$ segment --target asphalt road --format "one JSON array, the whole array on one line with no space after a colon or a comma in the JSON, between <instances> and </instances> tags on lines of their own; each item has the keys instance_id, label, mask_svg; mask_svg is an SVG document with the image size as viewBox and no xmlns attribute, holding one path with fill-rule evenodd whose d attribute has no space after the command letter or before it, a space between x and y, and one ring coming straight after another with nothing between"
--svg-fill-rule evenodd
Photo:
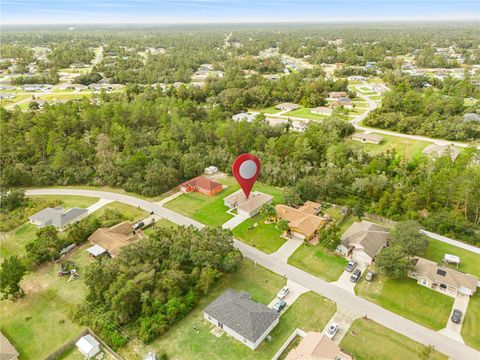
<instances>
[{"instance_id":1,"label":"asphalt road","mask_svg":"<svg viewBox=\"0 0 480 360\"><path fill-rule=\"evenodd\" d=\"M480 352L470 347L400 316L366 300L306 272L290 265L274 257L264 253L235 239L235 245L245 257L264 267L297 283L321 295L334 301L341 306L354 310L364 315L382 325L405 336L425 345L432 345L437 350L453 359L462 360L480 360ZM101 191L77 189L51 189L26 190L26 195L75 195L95 197L117 201L141 208L181 225L192 225L203 229L203 224L146 200L127 195Z\"/></svg>"}]
</instances>

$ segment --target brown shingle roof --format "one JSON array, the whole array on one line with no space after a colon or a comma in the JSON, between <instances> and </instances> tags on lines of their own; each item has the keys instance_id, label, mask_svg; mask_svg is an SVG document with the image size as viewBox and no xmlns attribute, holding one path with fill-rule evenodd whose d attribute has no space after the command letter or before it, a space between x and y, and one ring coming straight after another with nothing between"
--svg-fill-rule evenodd
<instances>
[{"instance_id":1,"label":"brown shingle roof","mask_svg":"<svg viewBox=\"0 0 480 360\"><path fill-rule=\"evenodd\" d=\"M96 244L107 250L112 256L116 256L120 253L120 248L126 245L129 245L130 243L138 238L136 234L134 234L132 225L128 221L124 221L109 228L100 228L95 231L88 239L92 244Z\"/></svg>"},{"instance_id":2,"label":"brown shingle roof","mask_svg":"<svg viewBox=\"0 0 480 360\"><path fill-rule=\"evenodd\" d=\"M325 219L307 212L303 212L301 209L309 210L312 207L303 205L300 209L296 209L285 205L276 205L277 216L288 221L289 223L289 227L308 237L314 234L317 229L323 224L325 223Z\"/></svg>"},{"instance_id":3,"label":"brown shingle roof","mask_svg":"<svg viewBox=\"0 0 480 360\"><path fill-rule=\"evenodd\" d=\"M324 334L316 332L308 332L298 346L290 351L285 359L286 360L351 360L352 357L342 352L338 345Z\"/></svg>"}]
</instances>

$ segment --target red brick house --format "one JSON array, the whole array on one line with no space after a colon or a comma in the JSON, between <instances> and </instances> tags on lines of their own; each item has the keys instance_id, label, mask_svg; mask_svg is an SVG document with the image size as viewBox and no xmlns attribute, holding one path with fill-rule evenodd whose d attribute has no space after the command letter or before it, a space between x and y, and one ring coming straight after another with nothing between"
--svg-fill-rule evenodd
<instances>
[{"instance_id":1,"label":"red brick house","mask_svg":"<svg viewBox=\"0 0 480 360\"><path fill-rule=\"evenodd\" d=\"M223 185L207 178L202 176L197 177L179 185L180 190L185 193L193 192L196 191L210 196L214 195L218 193L223 190Z\"/></svg>"}]
</instances>

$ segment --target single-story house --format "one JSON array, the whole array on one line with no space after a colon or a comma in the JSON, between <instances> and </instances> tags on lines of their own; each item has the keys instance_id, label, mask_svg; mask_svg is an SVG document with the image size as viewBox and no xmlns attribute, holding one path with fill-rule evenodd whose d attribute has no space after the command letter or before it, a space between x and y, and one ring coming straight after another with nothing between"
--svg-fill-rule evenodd
<instances>
[{"instance_id":1,"label":"single-story house","mask_svg":"<svg viewBox=\"0 0 480 360\"><path fill-rule=\"evenodd\" d=\"M276 213L278 218L287 220L289 224L289 229L292 235L301 239L309 240L316 235L317 230L325 225L328 220L327 218L318 216L311 211L316 211L314 206L305 203L304 206L297 209L286 205L275 205ZM313 204L317 204L312 202L311 202Z\"/></svg>"},{"instance_id":2,"label":"single-story house","mask_svg":"<svg viewBox=\"0 0 480 360\"><path fill-rule=\"evenodd\" d=\"M366 81L366 77L362 76L352 75L354 76L349 76L346 78L350 81L358 81L362 82Z\"/></svg>"},{"instance_id":3,"label":"single-story house","mask_svg":"<svg viewBox=\"0 0 480 360\"><path fill-rule=\"evenodd\" d=\"M459 156L460 152L460 150L456 147L452 145L444 145L430 144L423 150L423 154L424 154L434 159L439 157L443 157L444 156L449 155L452 161L455 161L458 156Z\"/></svg>"},{"instance_id":4,"label":"single-story house","mask_svg":"<svg viewBox=\"0 0 480 360\"><path fill-rule=\"evenodd\" d=\"M85 358L89 359L95 357L100 351L100 344L93 336L89 335L86 335L82 337L76 342L76 346L81 353L82 353Z\"/></svg>"},{"instance_id":5,"label":"single-story house","mask_svg":"<svg viewBox=\"0 0 480 360\"><path fill-rule=\"evenodd\" d=\"M205 174L210 175L214 174L218 172L218 167L214 166L210 166L206 168L205 167L204 172Z\"/></svg>"},{"instance_id":6,"label":"single-story house","mask_svg":"<svg viewBox=\"0 0 480 360\"><path fill-rule=\"evenodd\" d=\"M336 251L347 257L349 256L358 261L364 263L371 264L375 257L386 245L389 238L389 233L388 229L376 224L363 220L363 221L353 223L344 233L341 237L341 242L337 247Z\"/></svg>"},{"instance_id":7,"label":"single-story house","mask_svg":"<svg viewBox=\"0 0 480 360\"><path fill-rule=\"evenodd\" d=\"M208 306L204 309L204 318L253 350L255 350L279 322L279 314L265 305L256 302L252 300L250 294L244 291L238 292L228 289Z\"/></svg>"},{"instance_id":8,"label":"single-story house","mask_svg":"<svg viewBox=\"0 0 480 360\"><path fill-rule=\"evenodd\" d=\"M442 266L432 261L418 257L414 257L414 269L408 272L408 276L417 280L417 283L450 296L454 297L458 294L469 296L473 295L477 288L479 280L478 278L472 275L461 272L457 270Z\"/></svg>"},{"instance_id":9,"label":"single-story house","mask_svg":"<svg viewBox=\"0 0 480 360\"><path fill-rule=\"evenodd\" d=\"M180 190L185 193L193 192L196 191L211 196L216 194L222 191L223 185L219 183L202 176L198 176L198 177L183 183L179 185Z\"/></svg>"},{"instance_id":10,"label":"single-story house","mask_svg":"<svg viewBox=\"0 0 480 360\"><path fill-rule=\"evenodd\" d=\"M325 334L317 332L308 332L299 344L299 345L290 351L284 360L353 360L352 356L343 352L339 346L331 339L326 336Z\"/></svg>"},{"instance_id":11,"label":"single-story house","mask_svg":"<svg viewBox=\"0 0 480 360\"><path fill-rule=\"evenodd\" d=\"M336 103L340 104L340 106L342 106L346 108L351 109L353 108L353 104L351 99L347 97L342 97L338 99L337 99Z\"/></svg>"},{"instance_id":12,"label":"single-story house","mask_svg":"<svg viewBox=\"0 0 480 360\"><path fill-rule=\"evenodd\" d=\"M267 203L270 204L274 198L271 195L265 194L257 191L251 192L248 199L245 196L244 192L240 189L224 198L224 205L232 209L236 209L238 214L249 218L254 216L259 213L262 206Z\"/></svg>"},{"instance_id":13,"label":"single-story house","mask_svg":"<svg viewBox=\"0 0 480 360\"><path fill-rule=\"evenodd\" d=\"M19 353L16 349L4 335L1 331L0 334L0 360L18 360Z\"/></svg>"},{"instance_id":14,"label":"single-story house","mask_svg":"<svg viewBox=\"0 0 480 360\"><path fill-rule=\"evenodd\" d=\"M328 94L329 98L335 99L344 98L342 97L347 97L347 93L342 91L343 92L331 92Z\"/></svg>"},{"instance_id":15,"label":"single-story house","mask_svg":"<svg viewBox=\"0 0 480 360\"><path fill-rule=\"evenodd\" d=\"M480 122L480 114L474 113L465 113L463 116L463 118L465 121Z\"/></svg>"},{"instance_id":16,"label":"single-story house","mask_svg":"<svg viewBox=\"0 0 480 360\"><path fill-rule=\"evenodd\" d=\"M258 112L250 112L246 113L242 112L243 113L239 113L232 116L232 119L235 121L242 121L253 122L255 119L259 114Z\"/></svg>"},{"instance_id":17,"label":"single-story house","mask_svg":"<svg viewBox=\"0 0 480 360\"><path fill-rule=\"evenodd\" d=\"M299 105L292 103L287 102L285 103L277 104L275 108L279 110L286 111L291 111L295 110L299 108Z\"/></svg>"},{"instance_id":18,"label":"single-story house","mask_svg":"<svg viewBox=\"0 0 480 360\"><path fill-rule=\"evenodd\" d=\"M30 222L40 228L52 225L58 229L60 229L73 222L79 220L88 214L87 209L79 208L75 207L67 210L60 206L53 208L48 207L36 213L28 218Z\"/></svg>"},{"instance_id":19,"label":"single-story house","mask_svg":"<svg viewBox=\"0 0 480 360\"><path fill-rule=\"evenodd\" d=\"M382 136L377 134L371 133L356 133L352 135L352 140L357 141L364 143L380 144L382 142L383 138Z\"/></svg>"},{"instance_id":20,"label":"single-story house","mask_svg":"<svg viewBox=\"0 0 480 360\"><path fill-rule=\"evenodd\" d=\"M128 221L124 221L109 228L100 228L90 235L88 239L93 246L86 250L93 256L98 257L108 252L112 257L117 256L120 252L120 248L130 244L139 237L134 232L132 224Z\"/></svg>"},{"instance_id":21,"label":"single-story house","mask_svg":"<svg viewBox=\"0 0 480 360\"><path fill-rule=\"evenodd\" d=\"M294 120L291 122L291 126L290 129L294 131L304 132L307 129L308 125L308 121L298 120Z\"/></svg>"},{"instance_id":22,"label":"single-story house","mask_svg":"<svg viewBox=\"0 0 480 360\"><path fill-rule=\"evenodd\" d=\"M320 107L313 108L311 109L311 113L321 115L331 116L332 112L331 108L324 106L318 106Z\"/></svg>"}]
</instances>

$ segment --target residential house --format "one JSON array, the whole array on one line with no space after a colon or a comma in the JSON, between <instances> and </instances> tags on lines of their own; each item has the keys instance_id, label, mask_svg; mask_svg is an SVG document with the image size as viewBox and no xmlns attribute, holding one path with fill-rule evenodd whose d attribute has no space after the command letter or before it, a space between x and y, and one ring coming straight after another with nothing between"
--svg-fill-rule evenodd
<instances>
[{"instance_id":1,"label":"residential house","mask_svg":"<svg viewBox=\"0 0 480 360\"><path fill-rule=\"evenodd\" d=\"M4 94L0 94L0 99L11 99L15 97L16 95L9 93L2 93Z\"/></svg>"},{"instance_id":2,"label":"residential house","mask_svg":"<svg viewBox=\"0 0 480 360\"><path fill-rule=\"evenodd\" d=\"M362 76L358 76L354 75L355 76L350 76L346 78L350 81L355 81L364 82L366 81L366 77Z\"/></svg>"},{"instance_id":3,"label":"residential house","mask_svg":"<svg viewBox=\"0 0 480 360\"><path fill-rule=\"evenodd\" d=\"M40 228L52 225L58 229L62 229L67 225L73 222L78 221L82 218L86 216L88 213L87 209L79 208L75 207L67 210L60 206L53 208L48 207L36 213L28 218L30 222Z\"/></svg>"},{"instance_id":4,"label":"residential house","mask_svg":"<svg viewBox=\"0 0 480 360\"><path fill-rule=\"evenodd\" d=\"M4 335L1 331L0 334L0 360L18 360L19 353L6 337Z\"/></svg>"},{"instance_id":5,"label":"residential house","mask_svg":"<svg viewBox=\"0 0 480 360\"><path fill-rule=\"evenodd\" d=\"M299 108L299 105L293 103L285 102L287 103L283 103L276 105L275 109L281 110L285 112L291 111L295 110Z\"/></svg>"},{"instance_id":6,"label":"residential house","mask_svg":"<svg viewBox=\"0 0 480 360\"><path fill-rule=\"evenodd\" d=\"M246 198L244 192L240 189L224 198L224 205L231 209L236 209L238 214L248 218L252 217L259 213L262 206L267 203L269 204L272 203L273 197L270 195L262 193L257 191L251 192L248 198Z\"/></svg>"},{"instance_id":7,"label":"residential house","mask_svg":"<svg viewBox=\"0 0 480 360\"><path fill-rule=\"evenodd\" d=\"M417 280L417 283L450 296L454 297L459 294L467 296L470 296L474 294L478 285L479 279L475 276L468 274L446 267L439 265L432 261L418 257L414 257L414 269L408 272L408 276Z\"/></svg>"},{"instance_id":8,"label":"residential house","mask_svg":"<svg viewBox=\"0 0 480 360\"><path fill-rule=\"evenodd\" d=\"M244 121L251 122L255 120L255 118L260 114L257 112L251 112L247 113L241 112L243 113L239 113L232 116L232 119L235 121Z\"/></svg>"},{"instance_id":9,"label":"residential house","mask_svg":"<svg viewBox=\"0 0 480 360\"><path fill-rule=\"evenodd\" d=\"M389 238L389 233L388 229L376 224L363 220L363 221L353 223L344 233L341 237L341 242L337 247L336 251L347 257L351 257L359 262L370 264L374 261L375 256L385 247Z\"/></svg>"},{"instance_id":10,"label":"residential house","mask_svg":"<svg viewBox=\"0 0 480 360\"><path fill-rule=\"evenodd\" d=\"M480 122L480 114L474 113L465 113L463 116L464 121Z\"/></svg>"},{"instance_id":11,"label":"residential house","mask_svg":"<svg viewBox=\"0 0 480 360\"><path fill-rule=\"evenodd\" d=\"M204 169L204 173L208 175L212 175L218 172L218 167L214 166L210 166Z\"/></svg>"},{"instance_id":12,"label":"residential house","mask_svg":"<svg viewBox=\"0 0 480 360\"><path fill-rule=\"evenodd\" d=\"M456 147L452 145L444 145L430 144L423 150L423 154L424 154L434 159L445 156L449 155L452 161L455 161L458 156L459 156L460 152L460 150Z\"/></svg>"},{"instance_id":13,"label":"residential house","mask_svg":"<svg viewBox=\"0 0 480 360\"><path fill-rule=\"evenodd\" d=\"M290 129L296 131L303 132L307 129L308 125L308 121L298 120L294 120L292 121L291 122Z\"/></svg>"},{"instance_id":14,"label":"residential house","mask_svg":"<svg viewBox=\"0 0 480 360\"><path fill-rule=\"evenodd\" d=\"M331 92L328 94L329 98L335 99L344 98L342 97L347 97L347 93L342 91L343 92Z\"/></svg>"},{"instance_id":15,"label":"residential house","mask_svg":"<svg viewBox=\"0 0 480 360\"><path fill-rule=\"evenodd\" d=\"M196 191L211 196L216 194L222 191L223 185L207 178L202 176L199 176L195 178L183 183L179 185L180 190L185 193L193 192Z\"/></svg>"},{"instance_id":16,"label":"residential house","mask_svg":"<svg viewBox=\"0 0 480 360\"><path fill-rule=\"evenodd\" d=\"M293 236L302 239L309 240L315 236L318 229L324 226L328 220L326 217L317 216L320 204L310 202L306 202L303 206L297 209L286 205L277 205L275 207L278 218L287 220L289 224L289 229Z\"/></svg>"},{"instance_id":17,"label":"residential house","mask_svg":"<svg viewBox=\"0 0 480 360\"><path fill-rule=\"evenodd\" d=\"M78 349L86 359L94 358L100 351L100 343L92 336L88 334L80 338L75 344Z\"/></svg>"},{"instance_id":18,"label":"residential house","mask_svg":"<svg viewBox=\"0 0 480 360\"><path fill-rule=\"evenodd\" d=\"M108 228L98 228L88 239L93 246L86 250L93 256L97 257L108 253L111 257L117 256L120 252L121 247L131 244L134 241L138 239L138 237L135 233L132 225L129 221L125 221Z\"/></svg>"},{"instance_id":19,"label":"residential house","mask_svg":"<svg viewBox=\"0 0 480 360\"><path fill-rule=\"evenodd\" d=\"M299 345L290 351L284 360L353 360L352 356L342 351L340 347L331 339L327 337L324 333L314 332L308 332L299 344Z\"/></svg>"},{"instance_id":20,"label":"residential house","mask_svg":"<svg viewBox=\"0 0 480 360\"><path fill-rule=\"evenodd\" d=\"M331 108L324 106L321 106L311 109L311 113L321 115L329 116L333 113L332 112Z\"/></svg>"},{"instance_id":21,"label":"residential house","mask_svg":"<svg viewBox=\"0 0 480 360\"><path fill-rule=\"evenodd\" d=\"M256 302L252 300L250 294L244 291L238 292L228 289L208 306L204 309L204 318L253 350L255 350L279 322L279 314L275 311L262 304Z\"/></svg>"},{"instance_id":22,"label":"residential house","mask_svg":"<svg viewBox=\"0 0 480 360\"><path fill-rule=\"evenodd\" d=\"M345 108L349 109L353 109L353 104L351 99L347 97L341 97L335 102L337 103Z\"/></svg>"},{"instance_id":23,"label":"residential house","mask_svg":"<svg viewBox=\"0 0 480 360\"><path fill-rule=\"evenodd\" d=\"M371 133L356 133L352 135L352 140L357 141L364 143L380 144L382 142L383 138L382 136L377 134Z\"/></svg>"}]
</instances>

